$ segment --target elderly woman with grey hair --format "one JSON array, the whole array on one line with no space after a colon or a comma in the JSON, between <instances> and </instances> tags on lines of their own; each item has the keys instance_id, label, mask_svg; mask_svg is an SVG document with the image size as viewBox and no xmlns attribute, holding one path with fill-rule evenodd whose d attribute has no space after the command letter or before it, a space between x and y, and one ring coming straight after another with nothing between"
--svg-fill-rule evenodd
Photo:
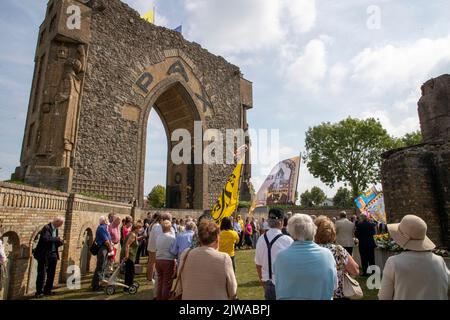
<instances>
[{"instance_id":1,"label":"elderly woman with grey hair","mask_svg":"<svg viewBox=\"0 0 450 320\"><path fill-rule=\"evenodd\" d=\"M335 259L329 250L321 247L313 242L317 228L312 219L309 215L301 214L295 214L289 219L287 228L294 241L290 247L279 253L274 265L276 285L276 296L278 300L332 300L334 291L337 286L337 276Z\"/></svg>"}]
</instances>

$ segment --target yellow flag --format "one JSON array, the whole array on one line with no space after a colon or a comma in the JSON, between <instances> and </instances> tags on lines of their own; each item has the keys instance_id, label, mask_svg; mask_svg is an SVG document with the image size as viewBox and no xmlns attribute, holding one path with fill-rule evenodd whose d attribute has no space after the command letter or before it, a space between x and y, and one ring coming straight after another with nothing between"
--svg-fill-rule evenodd
<instances>
[{"instance_id":1,"label":"yellow flag","mask_svg":"<svg viewBox=\"0 0 450 320\"><path fill-rule=\"evenodd\" d=\"M241 170L243 165L244 159L241 159L234 170L232 174L230 175L222 192L215 204L212 210L211 214L216 224L220 225L223 218L231 216L238 207L239 199L239 187L241 174Z\"/></svg>"},{"instance_id":2,"label":"yellow flag","mask_svg":"<svg viewBox=\"0 0 450 320\"><path fill-rule=\"evenodd\" d=\"M155 18L155 9L152 9L142 16L142 18L148 22L152 23L153 24L154 24Z\"/></svg>"}]
</instances>

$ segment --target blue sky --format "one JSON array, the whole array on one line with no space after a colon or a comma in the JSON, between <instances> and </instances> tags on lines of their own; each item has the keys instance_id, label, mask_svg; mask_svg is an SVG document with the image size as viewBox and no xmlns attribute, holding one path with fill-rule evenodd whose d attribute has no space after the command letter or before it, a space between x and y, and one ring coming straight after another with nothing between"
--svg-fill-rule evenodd
<instances>
[{"instance_id":1,"label":"blue sky","mask_svg":"<svg viewBox=\"0 0 450 320\"><path fill-rule=\"evenodd\" d=\"M421 84L430 78L450 71L450 2L446 0L350 0L344 1L318 0L124 0L142 14L155 5L157 9L156 24L174 28L182 23L184 35L188 40L200 43L211 52L222 56L240 67L246 78L254 83L254 108L247 114L250 126L256 129L280 129L280 158L296 156L304 147L304 134L307 129L324 121L338 121L348 116L362 118L377 117L392 135L399 136L419 128L417 108ZM45 15L46 0L1 0L0 8L0 179L7 179L19 162L23 133L34 64L34 52L39 26ZM149 120L148 149L145 186L148 191L154 184L165 184L166 140L164 130L155 113ZM317 185L323 188L330 197L336 190L328 188L308 173L306 166L302 165L299 182L299 192ZM270 170L270 165L254 165L253 170L254 184L258 187ZM369 28L375 20L380 28Z\"/></svg>"}]
</instances>

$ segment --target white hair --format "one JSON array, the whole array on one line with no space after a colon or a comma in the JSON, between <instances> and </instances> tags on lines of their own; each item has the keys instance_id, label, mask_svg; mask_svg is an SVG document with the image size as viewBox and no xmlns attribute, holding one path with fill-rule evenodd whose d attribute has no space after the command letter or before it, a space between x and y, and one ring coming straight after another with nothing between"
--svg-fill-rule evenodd
<instances>
[{"instance_id":1,"label":"white hair","mask_svg":"<svg viewBox=\"0 0 450 320\"><path fill-rule=\"evenodd\" d=\"M99 219L99 224L106 224L107 220L108 219L104 216L101 216Z\"/></svg>"},{"instance_id":2,"label":"white hair","mask_svg":"<svg viewBox=\"0 0 450 320\"><path fill-rule=\"evenodd\" d=\"M56 217L53 219L53 223L57 223L59 222L64 223L65 219L63 218L65 217L60 216Z\"/></svg>"},{"instance_id":3,"label":"white hair","mask_svg":"<svg viewBox=\"0 0 450 320\"><path fill-rule=\"evenodd\" d=\"M303 241L313 241L316 233L317 228L313 220L309 215L303 214L294 214L288 221L287 229L288 233L292 236L294 240Z\"/></svg>"},{"instance_id":4,"label":"white hair","mask_svg":"<svg viewBox=\"0 0 450 320\"><path fill-rule=\"evenodd\" d=\"M195 230L195 223L192 221L188 221L185 225L186 230Z\"/></svg>"}]
</instances>

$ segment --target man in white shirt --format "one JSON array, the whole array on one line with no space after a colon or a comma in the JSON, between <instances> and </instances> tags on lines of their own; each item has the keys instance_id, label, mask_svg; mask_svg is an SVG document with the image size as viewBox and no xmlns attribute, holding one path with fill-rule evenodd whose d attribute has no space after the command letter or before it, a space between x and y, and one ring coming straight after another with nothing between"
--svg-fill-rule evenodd
<instances>
[{"instance_id":1,"label":"man in white shirt","mask_svg":"<svg viewBox=\"0 0 450 320\"><path fill-rule=\"evenodd\" d=\"M335 225L336 233L336 243L340 245L346 249L350 255L352 255L354 244L354 233L355 225L351 221L347 219L347 215L345 211L341 211L340 214L340 219L336 221Z\"/></svg>"},{"instance_id":2,"label":"man in white shirt","mask_svg":"<svg viewBox=\"0 0 450 320\"><path fill-rule=\"evenodd\" d=\"M161 235L163 232L162 228L160 224L163 221L171 221L172 219L170 213L156 213L154 216L154 222L150 228L147 250L149 255L148 261L147 274L147 279L155 283L153 276L155 268L156 260L156 241L159 235ZM173 236L175 236L174 230L172 229Z\"/></svg>"},{"instance_id":3,"label":"man in white shirt","mask_svg":"<svg viewBox=\"0 0 450 320\"><path fill-rule=\"evenodd\" d=\"M287 248L292 244L293 240L290 236L282 234L283 221L285 216L283 210L274 208L269 211L268 221L267 221L269 228L265 234L259 238L256 247L255 263L259 279L265 291L265 300L276 300L274 273L273 266L279 252Z\"/></svg>"}]
</instances>

